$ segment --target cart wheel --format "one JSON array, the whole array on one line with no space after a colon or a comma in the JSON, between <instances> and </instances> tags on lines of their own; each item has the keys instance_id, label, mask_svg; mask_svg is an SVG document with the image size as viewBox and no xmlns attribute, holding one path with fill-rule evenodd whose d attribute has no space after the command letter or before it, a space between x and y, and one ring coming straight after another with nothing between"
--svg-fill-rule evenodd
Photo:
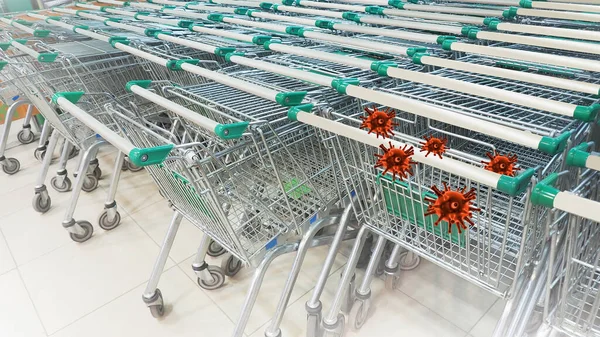
<instances>
[{"instance_id":1,"label":"cart wheel","mask_svg":"<svg viewBox=\"0 0 600 337\"><path fill-rule=\"evenodd\" d=\"M96 180L100 180L100 179L102 176L102 171L99 166L96 166L93 171L93 175L98 179Z\"/></svg>"},{"instance_id":2,"label":"cart wheel","mask_svg":"<svg viewBox=\"0 0 600 337\"><path fill-rule=\"evenodd\" d=\"M35 138L35 137L34 133L29 130L26 131L23 129L18 132L17 137L18 141L23 144L29 144L33 142Z\"/></svg>"},{"instance_id":3,"label":"cart wheel","mask_svg":"<svg viewBox=\"0 0 600 337\"><path fill-rule=\"evenodd\" d=\"M242 262L234 256L230 254L227 254L225 258L222 259L221 268L225 275L229 277L233 277L241 270L242 266Z\"/></svg>"},{"instance_id":4,"label":"cart wheel","mask_svg":"<svg viewBox=\"0 0 600 337\"><path fill-rule=\"evenodd\" d=\"M43 198L41 193L36 193L34 196L32 204L34 210L42 214L47 212L51 207L51 200L49 196L47 196L47 199L44 203Z\"/></svg>"},{"instance_id":5,"label":"cart wheel","mask_svg":"<svg viewBox=\"0 0 600 337\"><path fill-rule=\"evenodd\" d=\"M212 257L217 257L222 255L227 252L226 251L221 245L216 242L212 240L211 239L211 243L209 245L207 252L208 255Z\"/></svg>"},{"instance_id":6,"label":"cart wheel","mask_svg":"<svg viewBox=\"0 0 600 337\"><path fill-rule=\"evenodd\" d=\"M74 147L72 147L71 150L70 154L69 152L69 157L67 158L72 159L75 157L79 154L79 149L78 149Z\"/></svg>"},{"instance_id":7,"label":"cart wheel","mask_svg":"<svg viewBox=\"0 0 600 337\"><path fill-rule=\"evenodd\" d=\"M156 293L158 294L158 298L156 301L156 303L148 306L153 317L155 318L159 318L163 316L164 314L164 306L162 294L159 289L156 289Z\"/></svg>"},{"instance_id":8,"label":"cart wheel","mask_svg":"<svg viewBox=\"0 0 600 337\"><path fill-rule=\"evenodd\" d=\"M34 157L39 161L43 161L44 158L46 153L46 149L44 149L36 148L34 151Z\"/></svg>"},{"instance_id":9,"label":"cart wheel","mask_svg":"<svg viewBox=\"0 0 600 337\"><path fill-rule=\"evenodd\" d=\"M362 328L368 317L369 312L371 304L371 299L369 298L365 300L356 300L353 305L351 309L349 314L348 321L350 328L356 331Z\"/></svg>"},{"instance_id":10,"label":"cart wheel","mask_svg":"<svg viewBox=\"0 0 600 337\"><path fill-rule=\"evenodd\" d=\"M102 229L107 230L111 230L119 226L121 219L120 213L117 211L113 220L109 222L108 215L108 210L105 209L100 215L98 219L98 224Z\"/></svg>"},{"instance_id":11,"label":"cart wheel","mask_svg":"<svg viewBox=\"0 0 600 337\"><path fill-rule=\"evenodd\" d=\"M397 288L399 280L399 276L395 274L387 274L386 272L385 277L385 289L390 290L394 290Z\"/></svg>"},{"instance_id":12,"label":"cart wheel","mask_svg":"<svg viewBox=\"0 0 600 337\"><path fill-rule=\"evenodd\" d=\"M208 281L198 278L198 283L201 288L208 290L212 290L220 288L224 284L225 276L223 272L219 267L215 266L208 266L207 270L208 270L213 278L212 282Z\"/></svg>"},{"instance_id":13,"label":"cart wheel","mask_svg":"<svg viewBox=\"0 0 600 337\"><path fill-rule=\"evenodd\" d=\"M84 230L84 233L80 235L75 234L70 232L70 236L73 241L81 243L86 241L90 239L93 233L93 227L91 223L87 221L79 221L75 222Z\"/></svg>"},{"instance_id":14,"label":"cart wheel","mask_svg":"<svg viewBox=\"0 0 600 337\"><path fill-rule=\"evenodd\" d=\"M82 190L86 192L91 192L95 190L98 186L98 180L95 175L87 175L82 186Z\"/></svg>"},{"instance_id":15,"label":"cart wheel","mask_svg":"<svg viewBox=\"0 0 600 337\"><path fill-rule=\"evenodd\" d=\"M399 259L399 265L401 270L412 270L416 268L420 263L420 257L416 254L410 251L405 251L400 254Z\"/></svg>"},{"instance_id":16,"label":"cart wheel","mask_svg":"<svg viewBox=\"0 0 600 337\"><path fill-rule=\"evenodd\" d=\"M134 165L134 164L130 162L126 162L127 168L132 172L137 172L142 170L143 168L144 167Z\"/></svg>"},{"instance_id":17,"label":"cart wheel","mask_svg":"<svg viewBox=\"0 0 600 337\"><path fill-rule=\"evenodd\" d=\"M58 181L58 177L54 177L53 176L50 182L52 187L57 191L62 193L70 191L72 187L72 183L69 177L67 176L64 177L61 185Z\"/></svg>"},{"instance_id":18,"label":"cart wheel","mask_svg":"<svg viewBox=\"0 0 600 337\"><path fill-rule=\"evenodd\" d=\"M12 175L16 173L20 170L20 163L17 159L13 158L6 158L5 161L5 165L2 165L2 168L5 173L9 175Z\"/></svg>"},{"instance_id":19,"label":"cart wheel","mask_svg":"<svg viewBox=\"0 0 600 337\"><path fill-rule=\"evenodd\" d=\"M338 317L338 325L336 329L332 331L324 331L323 336L324 337L340 337L344 336L345 332L345 320L343 314L340 314L340 317Z\"/></svg>"}]
</instances>

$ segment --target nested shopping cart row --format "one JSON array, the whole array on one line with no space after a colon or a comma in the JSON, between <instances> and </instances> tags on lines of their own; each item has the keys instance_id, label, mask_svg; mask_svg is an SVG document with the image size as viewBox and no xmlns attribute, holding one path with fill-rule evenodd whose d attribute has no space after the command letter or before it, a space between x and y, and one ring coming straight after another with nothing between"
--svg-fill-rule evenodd
<instances>
[{"instance_id":1,"label":"nested shopping cart row","mask_svg":"<svg viewBox=\"0 0 600 337\"><path fill-rule=\"evenodd\" d=\"M347 195L358 195L362 200L355 206L356 216L367 223L365 227L417 252L495 292L505 294L519 272L523 261L530 259L541 236L537 223L523 221L528 199L525 194L535 170L540 177L559 170L568 138L579 142L586 138L589 124L572 118L581 102L587 100L580 93L562 94L548 89L539 96L549 103L570 102L571 114L514 108L505 102L464 92L456 93L437 85L404 79L407 83L397 83L397 77L373 77L373 62L389 76L390 63L375 59L365 62L332 62L332 46L287 47L286 43L269 43L267 49L295 50L297 54L264 56L259 60L233 53L225 55L227 60L246 70L229 69L218 73L197 66L194 59L176 58L170 52L160 53L137 39L90 31L120 50L150 62L153 71L170 68L195 74L214 81L193 86L130 81L129 90L180 117L183 130L156 130L144 115L134 117L118 111L108 112L113 121L118 120L123 133L136 147L143 148L165 144L175 144L172 159L150 169L162 190L183 215L198 220L203 231L247 263L266 246L277 244L283 233L300 231L323 205ZM426 191L444 182L453 190L474 188L473 207L481 209L471 218L475 225L460 233L444 235L449 228L434 225L435 217L425 217ZM412 177L403 182L374 168L377 147L418 148L425 137L445 138L449 150L438 157L415 153ZM402 124L388 140L360 129L362 110L398 107L397 120ZM496 149L521 153L520 174L510 177L485 170L481 164L486 152L493 153ZM158 26L151 35L174 44L210 53L216 50L171 35L173 29ZM433 76L461 81L468 87L476 81L467 75L441 72ZM64 111L79 113L69 100L69 94L55 100ZM273 103L302 106L291 109L274 107L255 118L247 111L257 112ZM486 86L508 92L501 81L481 80ZM336 64L344 77L321 72ZM139 26L119 23L121 29L139 32ZM323 136L334 145L318 150ZM401 69L414 67L413 63L394 62ZM109 142L120 143L118 139L106 132ZM488 252L488 260L476 256L480 251ZM315 69L310 62L326 62ZM206 119L192 115L201 110ZM431 103L446 102L441 109ZM290 124L286 115L300 122ZM303 165L317 169L314 174ZM231 142L230 134L240 141ZM592 106L588 100L582 108ZM490 118L497 115L505 121ZM595 110L588 108L591 118ZM428 95L415 96L419 91Z\"/></svg>"}]
</instances>

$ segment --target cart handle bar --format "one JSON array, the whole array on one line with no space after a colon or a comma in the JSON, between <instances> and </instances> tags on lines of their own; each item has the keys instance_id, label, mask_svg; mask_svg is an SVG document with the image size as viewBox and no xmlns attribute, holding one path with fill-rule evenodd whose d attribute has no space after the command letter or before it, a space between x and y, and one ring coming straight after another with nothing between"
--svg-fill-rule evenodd
<instances>
[{"instance_id":1,"label":"cart handle bar","mask_svg":"<svg viewBox=\"0 0 600 337\"><path fill-rule=\"evenodd\" d=\"M532 191L531 200L533 204L545 206L551 208L555 208L577 216L578 216L600 223L600 202L595 201L578 196L572 193L558 190L554 185L559 177L559 173L552 173L546 178L536 184Z\"/></svg>"},{"instance_id":2,"label":"cart handle bar","mask_svg":"<svg viewBox=\"0 0 600 337\"><path fill-rule=\"evenodd\" d=\"M583 168L588 168L596 171L600 171L600 153L596 152L590 152L590 150L593 146L595 142L590 142L584 143L574 147L568 152L567 159L567 165Z\"/></svg>"},{"instance_id":3,"label":"cart handle bar","mask_svg":"<svg viewBox=\"0 0 600 337\"><path fill-rule=\"evenodd\" d=\"M129 141L118 134L77 106L76 104L84 94L84 92L60 92L55 94L52 98L53 103L58 105L62 109L76 118L122 152L127 154L132 163L140 167L163 163L174 147L172 143L150 148L137 148Z\"/></svg>"},{"instance_id":4,"label":"cart handle bar","mask_svg":"<svg viewBox=\"0 0 600 337\"><path fill-rule=\"evenodd\" d=\"M221 124L194 111L182 106L148 90L147 88L151 85L152 81L148 80L140 80L127 82L126 89L176 114L181 117L186 119L206 130L212 132L219 137L223 139L236 139L241 137L246 130L249 124L247 121L225 124Z\"/></svg>"},{"instance_id":5,"label":"cart handle bar","mask_svg":"<svg viewBox=\"0 0 600 337\"><path fill-rule=\"evenodd\" d=\"M437 157L433 156L426 157L424 153L416 151L412 158L417 162L425 164L453 174L467 178L475 182L497 189L510 195L515 196L523 192L527 187L531 178L535 174L535 169L531 168L526 170L518 176L512 177L485 170L483 168L472 165L450 158L441 159ZM390 143L395 147L402 147L408 145L395 140L380 138L363 130L304 111L302 106L291 108L288 114L288 118L331 132L338 135L343 136L374 147L379 147Z\"/></svg>"}]
</instances>

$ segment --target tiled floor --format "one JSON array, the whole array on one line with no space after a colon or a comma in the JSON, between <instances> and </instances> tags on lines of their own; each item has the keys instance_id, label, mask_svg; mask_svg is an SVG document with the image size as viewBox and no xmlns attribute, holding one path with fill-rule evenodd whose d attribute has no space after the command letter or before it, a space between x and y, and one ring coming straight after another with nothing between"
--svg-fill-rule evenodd
<instances>
[{"instance_id":1,"label":"tiled floor","mask_svg":"<svg viewBox=\"0 0 600 337\"><path fill-rule=\"evenodd\" d=\"M145 172L123 174L117 198L123 220L121 226L108 233L95 226L94 238L83 244L72 242L60 224L70 196L50 190L53 206L47 214L39 215L30 208L34 182L39 166L32 155L35 144L11 148L7 154L21 159L22 171L10 178L0 171L0 288L4 291L0 303L0 336L10 337L67 336L230 336L252 276L251 270L244 270L219 290L205 291L197 286L195 277L190 267L201 233L189 223L183 221L160 284L167 305L165 317L159 320L153 318L141 300L141 296L172 213ZM504 305L501 300L424 260L417 269L403 273L398 290L386 291L381 280L374 280L372 314L364 327L358 332L350 331L346 336L475 337L489 337ZM323 247L310 251L296 285L282 327L284 337L304 336L305 327L305 304L311 295L327 249ZM246 330L247 337L263 336L275 307L294 256L285 256L275 261L269 270ZM76 220L90 220L94 225L102 207L114 156L108 151L102 151L100 161L105 174L98 190L89 194L83 193L76 212ZM339 256L322 298L326 311L331 300L345 259ZM11 137L11 146L17 142ZM74 161L69 166L72 173Z\"/></svg>"}]
</instances>

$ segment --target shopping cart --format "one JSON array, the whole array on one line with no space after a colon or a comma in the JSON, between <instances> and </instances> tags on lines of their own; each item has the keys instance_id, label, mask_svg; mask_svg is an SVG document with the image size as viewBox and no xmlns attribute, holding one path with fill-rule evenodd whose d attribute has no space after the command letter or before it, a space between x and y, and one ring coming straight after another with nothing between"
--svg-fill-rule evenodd
<instances>
[{"instance_id":1,"label":"shopping cart","mask_svg":"<svg viewBox=\"0 0 600 337\"><path fill-rule=\"evenodd\" d=\"M534 214L547 214L546 244L544 248L544 259L535 267L536 279L530 290L534 295L526 301L518 300L509 303L493 336L521 336L525 332L548 336L557 331L570 336L594 336L600 333L600 321L598 293L598 222L600 222L599 191L600 156L594 151L594 142L589 142L576 146L569 152L567 162L568 166L566 171L555 173L540 181L532 191L531 200Z\"/></svg>"}]
</instances>

